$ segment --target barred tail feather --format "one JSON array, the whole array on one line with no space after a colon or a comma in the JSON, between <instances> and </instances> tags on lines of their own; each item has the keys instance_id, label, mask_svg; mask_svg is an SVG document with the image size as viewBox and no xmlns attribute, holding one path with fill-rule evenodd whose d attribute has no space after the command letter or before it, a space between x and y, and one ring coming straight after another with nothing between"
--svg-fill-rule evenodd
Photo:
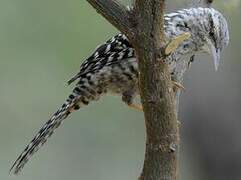
<instances>
[{"instance_id":1,"label":"barred tail feather","mask_svg":"<svg viewBox=\"0 0 241 180\"><path fill-rule=\"evenodd\" d=\"M56 128L58 128L62 121L74 110L80 109L79 108L80 103L83 104L87 105L86 103L86 99L84 104L83 101L85 98L84 99L83 95L72 93L67 100L57 112L53 114L51 118L47 121L32 140L27 146L14 163L10 170L10 173L17 174L18 174L33 154L38 151L41 146L47 141L47 138L51 136Z\"/></svg>"}]
</instances>

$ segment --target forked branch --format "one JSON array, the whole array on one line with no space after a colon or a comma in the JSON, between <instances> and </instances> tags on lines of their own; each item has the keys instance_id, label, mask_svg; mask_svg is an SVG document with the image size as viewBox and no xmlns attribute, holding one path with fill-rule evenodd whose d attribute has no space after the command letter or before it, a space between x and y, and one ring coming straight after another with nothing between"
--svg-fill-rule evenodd
<instances>
[{"instance_id":1,"label":"forked branch","mask_svg":"<svg viewBox=\"0 0 241 180\"><path fill-rule=\"evenodd\" d=\"M171 53L183 39L188 38L188 35L184 35L176 38L166 47L164 33L164 0L135 0L133 10L129 11L126 7L122 5L115 0L87 0L93 7L111 23L129 38L135 50L139 65L140 77L139 83L140 87L140 93L144 111L146 128L146 148L145 159L142 173L139 179L144 180L177 180L177 157L179 142L179 137L176 113L175 100L171 78L167 64L163 63L164 54L160 56L160 49L164 49L161 52L166 52Z\"/></svg>"},{"instance_id":2,"label":"forked branch","mask_svg":"<svg viewBox=\"0 0 241 180\"><path fill-rule=\"evenodd\" d=\"M134 37L133 36L133 28L134 24L132 13L128 8L116 0L88 0L86 1L94 7L98 13L99 13L105 18L113 25L119 30L130 38Z\"/></svg>"}]
</instances>

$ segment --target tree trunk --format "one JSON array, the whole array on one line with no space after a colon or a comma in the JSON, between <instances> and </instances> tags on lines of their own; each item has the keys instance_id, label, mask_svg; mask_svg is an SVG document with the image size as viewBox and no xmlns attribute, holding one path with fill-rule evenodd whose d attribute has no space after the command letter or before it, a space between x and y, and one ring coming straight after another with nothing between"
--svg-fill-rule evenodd
<instances>
[{"instance_id":1,"label":"tree trunk","mask_svg":"<svg viewBox=\"0 0 241 180\"><path fill-rule=\"evenodd\" d=\"M146 128L146 150L143 170L139 179L142 180L176 180L178 172L177 163L178 146L179 137L175 104L175 97L173 91L171 79L168 67L163 61L164 54L161 53L165 51L164 22L164 10L165 4L164 0L136 0L134 3L134 8L129 11L121 5L116 0L87 0L91 5L111 23L119 29L122 33L126 34L133 46L134 46L139 65L140 77L139 81L140 93L144 111Z\"/></svg>"},{"instance_id":2,"label":"tree trunk","mask_svg":"<svg viewBox=\"0 0 241 180\"><path fill-rule=\"evenodd\" d=\"M164 19L163 17L164 13L164 0L155 0L151 1L141 0L136 0L135 8L138 22L136 37L134 45L139 63L140 77L140 92L145 115L146 133L146 149L144 165L140 180L177 180L177 161L178 133L177 120L175 110L175 100L172 88L171 79L167 65L163 63L163 59L160 55L160 50L164 49L165 45L164 28L163 29Z\"/></svg>"}]
</instances>

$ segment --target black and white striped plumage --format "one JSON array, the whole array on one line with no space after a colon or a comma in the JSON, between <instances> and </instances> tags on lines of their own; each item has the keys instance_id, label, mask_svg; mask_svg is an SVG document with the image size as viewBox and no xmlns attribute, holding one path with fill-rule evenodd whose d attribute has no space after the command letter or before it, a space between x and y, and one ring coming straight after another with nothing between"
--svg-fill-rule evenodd
<instances>
[{"instance_id":1,"label":"black and white striped plumage","mask_svg":"<svg viewBox=\"0 0 241 180\"><path fill-rule=\"evenodd\" d=\"M33 154L45 143L47 139L60 124L72 111L76 110L92 101L97 100L106 93L114 93L122 96L122 100L129 104L131 104L134 97L139 94L138 89L138 68L134 50L131 45L123 34L118 34L96 49L92 55L81 64L79 73L70 80L69 84L76 80L78 81L73 91L62 106L59 109L47 122L40 130L34 138L24 150L14 163L11 170L14 174L18 173ZM195 54L199 52L212 52L214 59L216 68L218 67L220 51L228 44L229 38L227 22L223 16L216 10L207 8L192 8L178 11L178 12L165 15L165 35L169 40L185 32L191 33L191 38L183 42L171 55L167 57L165 61L169 66L172 78L178 81L182 79L184 73L187 69Z\"/></svg>"}]
</instances>

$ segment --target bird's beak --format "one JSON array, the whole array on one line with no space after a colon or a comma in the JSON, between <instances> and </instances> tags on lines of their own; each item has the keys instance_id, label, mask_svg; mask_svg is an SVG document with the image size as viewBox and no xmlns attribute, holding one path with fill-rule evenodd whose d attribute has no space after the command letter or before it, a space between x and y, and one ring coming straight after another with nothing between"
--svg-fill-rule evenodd
<instances>
[{"instance_id":1,"label":"bird's beak","mask_svg":"<svg viewBox=\"0 0 241 180\"><path fill-rule=\"evenodd\" d=\"M217 72L220 62L220 49L215 47L212 43L210 43L210 47L211 53L212 54L214 63L215 69Z\"/></svg>"}]
</instances>

